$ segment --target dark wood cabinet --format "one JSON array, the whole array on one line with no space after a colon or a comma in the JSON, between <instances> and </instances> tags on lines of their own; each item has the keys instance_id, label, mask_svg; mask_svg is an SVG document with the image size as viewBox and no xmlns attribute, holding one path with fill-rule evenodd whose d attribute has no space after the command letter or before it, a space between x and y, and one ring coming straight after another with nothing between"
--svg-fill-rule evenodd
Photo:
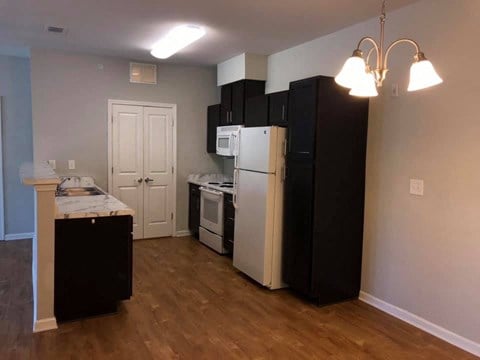
<instances>
[{"instance_id":1,"label":"dark wood cabinet","mask_svg":"<svg viewBox=\"0 0 480 360\"><path fill-rule=\"evenodd\" d=\"M132 216L114 216L106 217L55 220L55 272L54 309L57 320L64 321L116 311L118 301L128 299L132 294Z\"/></svg>"},{"instance_id":2,"label":"dark wood cabinet","mask_svg":"<svg viewBox=\"0 0 480 360\"><path fill-rule=\"evenodd\" d=\"M245 108L245 126L247 127L268 126L269 97L266 95L260 95L246 99Z\"/></svg>"},{"instance_id":3,"label":"dark wood cabinet","mask_svg":"<svg viewBox=\"0 0 480 360\"><path fill-rule=\"evenodd\" d=\"M223 85L221 89L221 99L220 122L220 126L233 125L242 125L245 121L245 103L246 99L256 96L261 95L265 93L265 81L253 80L241 80L229 84Z\"/></svg>"},{"instance_id":4,"label":"dark wood cabinet","mask_svg":"<svg viewBox=\"0 0 480 360\"><path fill-rule=\"evenodd\" d=\"M314 299L321 305L359 297L363 235L366 144L368 121L368 100L350 96L347 90L340 87L329 77L320 76L290 83L288 119L289 146L286 159L287 173L285 188L283 271L284 281L294 290Z\"/></svg>"},{"instance_id":5,"label":"dark wood cabinet","mask_svg":"<svg viewBox=\"0 0 480 360\"><path fill-rule=\"evenodd\" d=\"M311 240L312 234L313 184L313 177L314 167L311 163L304 161L298 162L289 162L287 173L285 186L284 223L284 242L285 248L288 252L284 258L283 268L288 270L284 272L284 280L285 282L294 284L295 289L304 293L308 293L310 289L311 276L310 272L312 259L312 247Z\"/></svg>"},{"instance_id":6,"label":"dark wood cabinet","mask_svg":"<svg viewBox=\"0 0 480 360\"><path fill-rule=\"evenodd\" d=\"M193 236L198 239L199 235L200 217L200 188L198 185L189 183L189 188L189 229Z\"/></svg>"},{"instance_id":7,"label":"dark wood cabinet","mask_svg":"<svg viewBox=\"0 0 480 360\"><path fill-rule=\"evenodd\" d=\"M242 125L244 122L244 118L245 100L249 97L246 91L247 87L246 85L246 81L239 81L232 84L232 101L230 121L230 125ZM251 90L249 85L248 89Z\"/></svg>"},{"instance_id":8,"label":"dark wood cabinet","mask_svg":"<svg viewBox=\"0 0 480 360\"><path fill-rule=\"evenodd\" d=\"M216 142L217 128L220 124L220 120L221 104L214 105L208 106L207 111L207 153L216 153Z\"/></svg>"},{"instance_id":9,"label":"dark wood cabinet","mask_svg":"<svg viewBox=\"0 0 480 360\"><path fill-rule=\"evenodd\" d=\"M318 106L318 82L314 79L308 79L294 82L290 86L288 111L289 111L288 120L288 156L293 159L313 159L315 147L315 130L317 118Z\"/></svg>"},{"instance_id":10,"label":"dark wood cabinet","mask_svg":"<svg viewBox=\"0 0 480 360\"><path fill-rule=\"evenodd\" d=\"M233 253L234 241L234 236L235 214L235 210L233 204L233 199L231 194L224 194L224 248L231 254Z\"/></svg>"},{"instance_id":11,"label":"dark wood cabinet","mask_svg":"<svg viewBox=\"0 0 480 360\"><path fill-rule=\"evenodd\" d=\"M269 99L268 122L269 126L280 126L285 127L288 123L288 91L281 91L283 92L272 93L268 95Z\"/></svg>"},{"instance_id":12,"label":"dark wood cabinet","mask_svg":"<svg viewBox=\"0 0 480 360\"><path fill-rule=\"evenodd\" d=\"M221 87L221 95L220 122L220 126L225 126L230 124L230 115L232 111L232 84L226 84Z\"/></svg>"}]
</instances>

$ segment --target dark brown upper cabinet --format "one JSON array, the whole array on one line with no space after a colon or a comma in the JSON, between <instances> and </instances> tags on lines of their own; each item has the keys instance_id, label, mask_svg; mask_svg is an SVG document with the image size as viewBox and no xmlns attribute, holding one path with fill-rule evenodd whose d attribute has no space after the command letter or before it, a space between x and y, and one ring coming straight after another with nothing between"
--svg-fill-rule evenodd
<instances>
[{"instance_id":1,"label":"dark brown upper cabinet","mask_svg":"<svg viewBox=\"0 0 480 360\"><path fill-rule=\"evenodd\" d=\"M282 91L280 92L272 93L268 95L269 99L268 120L268 124L272 126L281 126L286 127L288 124L288 97L289 91Z\"/></svg>"},{"instance_id":2,"label":"dark brown upper cabinet","mask_svg":"<svg viewBox=\"0 0 480 360\"><path fill-rule=\"evenodd\" d=\"M236 82L228 84L222 86L221 91L220 126L233 125L243 125L245 122L245 105L246 99L256 96L265 94L265 81L253 80L241 80Z\"/></svg>"},{"instance_id":3,"label":"dark brown upper cabinet","mask_svg":"<svg viewBox=\"0 0 480 360\"><path fill-rule=\"evenodd\" d=\"M260 95L246 99L245 106L245 126L249 127L268 126L269 100L269 97L266 95Z\"/></svg>"},{"instance_id":4,"label":"dark brown upper cabinet","mask_svg":"<svg viewBox=\"0 0 480 360\"><path fill-rule=\"evenodd\" d=\"M216 136L217 128L220 124L220 116L221 108L220 103L216 105L212 105L207 107L207 153L216 153Z\"/></svg>"}]
</instances>

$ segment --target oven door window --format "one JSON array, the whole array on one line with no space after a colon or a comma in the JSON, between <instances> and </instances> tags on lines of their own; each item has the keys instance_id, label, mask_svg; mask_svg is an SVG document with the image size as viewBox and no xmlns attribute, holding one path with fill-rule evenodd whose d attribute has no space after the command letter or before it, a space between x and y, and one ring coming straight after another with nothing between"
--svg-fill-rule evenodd
<instances>
[{"instance_id":1,"label":"oven door window","mask_svg":"<svg viewBox=\"0 0 480 360\"><path fill-rule=\"evenodd\" d=\"M214 201L210 199L204 197L203 202L203 218L207 220L212 223L217 224L219 220L218 218L219 204L218 200Z\"/></svg>"}]
</instances>

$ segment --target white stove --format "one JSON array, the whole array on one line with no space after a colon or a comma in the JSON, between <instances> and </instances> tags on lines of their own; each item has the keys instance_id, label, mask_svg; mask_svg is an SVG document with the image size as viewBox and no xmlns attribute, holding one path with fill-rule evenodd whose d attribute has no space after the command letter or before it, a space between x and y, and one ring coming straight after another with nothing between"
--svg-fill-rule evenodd
<instances>
[{"instance_id":1,"label":"white stove","mask_svg":"<svg viewBox=\"0 0 480 360\"><path fill-rule=\"evenodd\" d=\"M210 181L205 183L200 187L201 195L199 241L221 254L228 253L223 244L224 218L224 194L227 192L233 192L233 182Z\"/></svg>"}]
</instances>

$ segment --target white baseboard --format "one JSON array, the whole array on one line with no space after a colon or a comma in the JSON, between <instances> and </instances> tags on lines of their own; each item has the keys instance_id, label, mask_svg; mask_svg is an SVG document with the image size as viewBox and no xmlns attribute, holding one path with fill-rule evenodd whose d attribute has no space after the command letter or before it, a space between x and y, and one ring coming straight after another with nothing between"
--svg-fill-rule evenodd
<instances>
[{"instance_id":1,"label":"white baseboard","mask_svg":"<svg viewBox=\"0 0 480 360\"><path fill-rule=\"evenodd\" d=\"M176 231L175 236L176 237L182 237L191 236L191 232L188 230L179 230L181 231Z\"/></svg>"},{"instance_id":2,"label":"white baseboard","mask_svg":"<svg viewBox=\"0 0 480 360\"><path fill-rule=\"evenodd\" d=\"M9 241L13 240L17 240L32 239L35 235L35 233L19 233L15 234L6 234L5 236L5 240Z\"/></svg>"},{"instance_id":3,"label":"white baseboard","mask_svg":"<svg viewBox=\"0 0 480 360\"><path fill-rule=\"evenodd\" d=\"M48 318L34 321L33 332L35 333L40 332L57 329L58 328L55 316L51 318Z\"/></svg>"},{"instance_id":4,"label":"white baseboard","mask_svg":"<svg viewBox=\"0 0 480 360\"><path fill-rule=\"evenodd\" d=\"M395 317L404 321L428 333L477 356L480 356L480 344L461 336L416 315L393 305L362 291L360 291L359 299L364 302Z\"/></svg>"}]
</instances>

